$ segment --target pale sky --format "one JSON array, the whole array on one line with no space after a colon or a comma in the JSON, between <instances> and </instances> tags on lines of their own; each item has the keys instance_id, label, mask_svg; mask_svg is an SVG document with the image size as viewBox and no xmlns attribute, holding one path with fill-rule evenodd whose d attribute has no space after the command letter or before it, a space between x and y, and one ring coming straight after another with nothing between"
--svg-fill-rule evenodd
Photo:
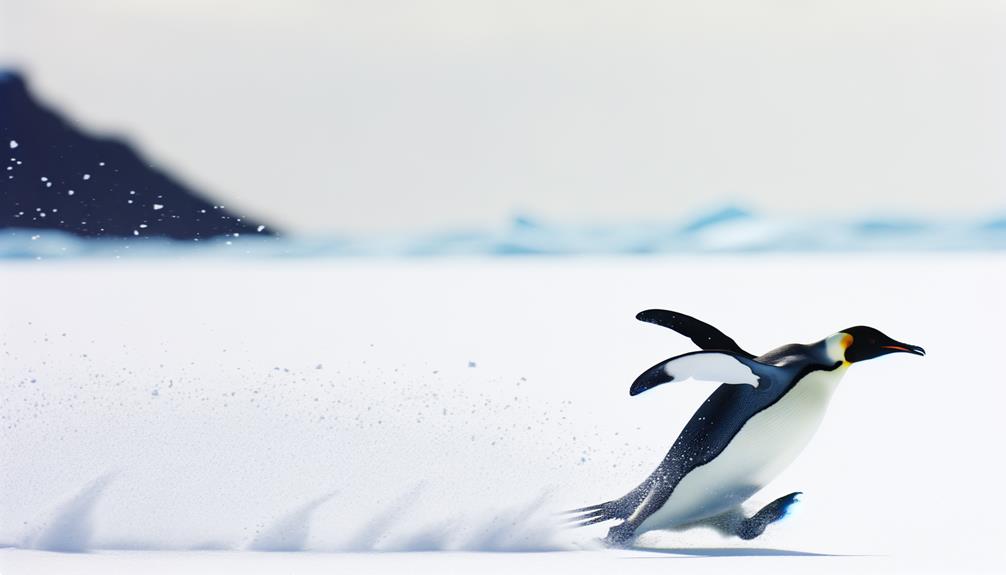
<instances>
[{"instance_id":1,"label":"pale sky","mask_svg":"<svg viewBox=\"0 0 1006 575\"><path fill-rule=\"evenodd\" d=\"M156 163L172 169L234 210L302 232L369 232L497 225L518 213L564 222L623 222L679 219L728 201L781 216L910 214L977 218L1006 210L1006 1L898 1L522 1L126 0L0 0L0 64L24 69L37 93L92 130L128 135Z\"/></svg>"}]
</instances>

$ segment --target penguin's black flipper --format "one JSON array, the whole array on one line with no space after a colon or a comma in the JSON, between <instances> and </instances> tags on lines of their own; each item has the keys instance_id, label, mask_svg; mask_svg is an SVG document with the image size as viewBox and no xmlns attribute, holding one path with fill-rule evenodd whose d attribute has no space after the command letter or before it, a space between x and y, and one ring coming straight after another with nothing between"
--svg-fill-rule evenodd
<instances>
[{"instance_id":1,"label":"penguin's black flipper","mask_svg":"<svg viewBox=\"0 0 1006 575\"><path fill-rule=\"evenodd\" d=\"M665 327L687 337L702 350L717 350L730 351L752 359L756 356L739 347L735 341L714 327L690 316L677 312L658 309L649 309L636 314L636 319Z\"/></svg>"}]
</instances>

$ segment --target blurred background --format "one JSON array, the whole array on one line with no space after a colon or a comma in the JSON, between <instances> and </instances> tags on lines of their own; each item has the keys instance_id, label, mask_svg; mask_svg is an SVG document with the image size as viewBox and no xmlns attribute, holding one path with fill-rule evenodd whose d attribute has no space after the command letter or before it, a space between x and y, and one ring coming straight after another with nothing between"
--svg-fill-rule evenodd
<instances>
[{"instance_id":1,"label":"blurred background","mask_svg":"<svg viewBox=\"0 0 1006 575\"><path fill-rule=\"evenodd\" d=\"M1002 247L1006 222L1006 68L1006 5L999 1L632 1L457 1L95 0L1 0L0 67L24 83L30 98L89 136L122 138L143 160L214 207L290 236L374 238L461 230L528 235L527 228L547 225L567 230L535 239L526 251L656 251L694 247ZM81 166L61 182L54 178L72 152L38 159L47 169L34 173L11 158L2 225L8 228L59 227L54 218L30 218L38 192L74 189L81 200ZM90 212L113 210L108 220L130 220L120 229L70 230L87 235L191 237L191 233L156 228L156 221L123 212L125 202L98 208L104 189L94 189ZM691 231L721 220L745 221L742 231L719 230L716 243L666 239L668 234ZM19 143L17 161L40 150L24 145L32 129L4 107L4 138ZM227 226L200 232L210 236L253 230ZM171 216L187 221L202 205ZM159 199L143 197L148 210ZM138 186L124 182L121 195Z\"/></svg>"},{"instance_id":2,"label":"blurred background","mask_svg":"<svg viewBox=\"0 0 1006 575\"><path fill-rule=\"evenodd\" d=\"M687 340L632 319L641 309L669 308L709 321L758 353L790 341L814 342L847 325L868 324L928 350L929 357L870 362L848 378L811 449L765 492L765 497L807 489L810 514L754 545L861 556L873 573L905 560L924 570L1001 572L1001 499L963 503L945 493L995 494L1006 479L997 451L1004 391L987 380L997 369L1006 305L1006 1L909 0L486 1L482 0L0 0L0 444L0 568L23 549L522 550L556 547L518 517L608 500L638 485L712 388L698 384L630 400L627 387L644 367L692 348ZM725 540L702 532L664 544L716 551ZM852 571L820 556L813 569L788 562L790 572ZM562 531L558 547L604 534ZM357 563L317 572L376 572ZM74 554L63 559L84 562L103 555Z\"/></svg>"}]
</instances>

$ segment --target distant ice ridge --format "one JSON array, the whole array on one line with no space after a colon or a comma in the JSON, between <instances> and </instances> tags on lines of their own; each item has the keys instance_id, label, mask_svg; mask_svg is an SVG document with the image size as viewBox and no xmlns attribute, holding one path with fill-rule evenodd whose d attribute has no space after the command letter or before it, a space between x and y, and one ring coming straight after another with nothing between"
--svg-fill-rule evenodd
<instances>
[{"instance_id":1,"label":"distant ice ridge","mask_svg":"<svg viewBox=\"0 0 1006 575\"><path fill-rule=\"evenodd\" d=\"M230 236L198 241L175 241L155 236L127 238L80 238L60 231L24 228L0 229L0 258L116 257L193 255L270 257L359 256L401 257L432 256L613 255L676 253L796 252L971 250L996 251L1006 249L1006 215L980 220L938 220L893 216L841 220L822 218L776 218L760 215L742 207L729 205L696 215L683 223L647 222L616 224L565 224L545 222L528 216L518 216L500 228L373 236L304 236L266 237Z\"/></svg>"}]
</instances>

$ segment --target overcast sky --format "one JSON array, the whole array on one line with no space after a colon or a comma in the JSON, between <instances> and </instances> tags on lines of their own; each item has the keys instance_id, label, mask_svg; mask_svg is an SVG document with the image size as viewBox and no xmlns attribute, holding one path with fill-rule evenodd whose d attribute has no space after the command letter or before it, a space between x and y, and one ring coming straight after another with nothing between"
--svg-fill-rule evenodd
<instances>
[{"instance_id":1,"label":"overcast sky","mask_svg":"<svg viewBox=\"0 0 1006 575\"><path fill-rule=\"evenodd\" d=\"M92 130L128 135L152 159L236 209L296 231L373 231L495 225L518 213L569 222L674 219L729 201L774 214L906 214L976 216L1006 210L1006 1L696 1L692 2L484 1L74 0L0 0L0 64L24 69L37 93Z\"/></svg>"}]
</instances>

